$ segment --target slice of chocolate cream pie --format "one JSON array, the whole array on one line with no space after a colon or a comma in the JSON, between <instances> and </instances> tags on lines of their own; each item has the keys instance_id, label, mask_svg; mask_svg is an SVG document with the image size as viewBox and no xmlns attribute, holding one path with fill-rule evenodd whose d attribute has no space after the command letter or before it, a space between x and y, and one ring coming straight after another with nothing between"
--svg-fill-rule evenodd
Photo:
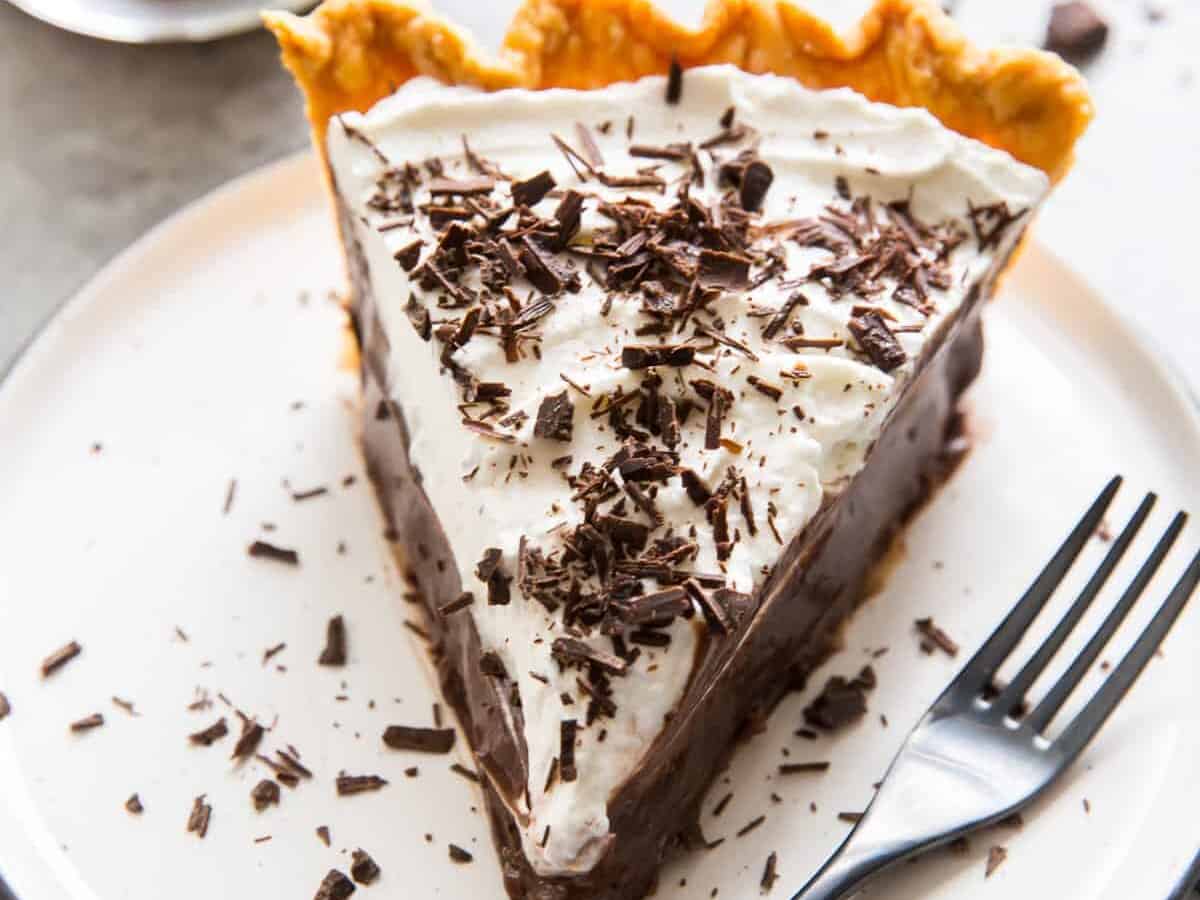
<instances>
[{"instance_id":1,"label":"slice of chocolate cream pie","mask_svg":"<svg viewBox=\"0 0 1200 900\"><path fill-rule=\"evenodd\" d=\"M663 858L686 839L703 795L748 717L765 711L829 651L889 539L944 471L959 397L981 365L980 311L1091 113L1076 74L1035 51L984 56L966 47L939 12L921 2L882 2L849 45L787 4L727 2L710 11L706 42L672 24L634 29L648 11L642 3L530 2L510 35L503 63L482 63L448 25L405 4L363 0L328 4L310 18L270 17L307 97L333 194L351 278L351 314L362 355L365 454L394 540L425 601L445 696L458 713L477 760L513 897L631 899L646 893Z\"/></svg>"}]
</instances>

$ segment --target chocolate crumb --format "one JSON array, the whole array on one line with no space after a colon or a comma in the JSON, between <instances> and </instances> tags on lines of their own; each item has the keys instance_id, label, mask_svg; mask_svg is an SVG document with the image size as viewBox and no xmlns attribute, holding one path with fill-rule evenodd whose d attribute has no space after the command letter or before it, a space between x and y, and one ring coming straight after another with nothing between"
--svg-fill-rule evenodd
<instances>
[{"instance_id":1,"label":"chocolate crumb","mask_svg":"<svg viewBox=\"0 0 1200 900\"><path fill-rule=\"evenodd\" d=\"M840 812L836 815L839 821L855 824L861 820L863 813L859 812Z\"/></svg>"},{"instance_id":2,"label":"chocolate crumb","mask_svg":"<svg viewBox=\"0 0 1200 900\"><path fill-rule=\"evenodd\" d=\"M281 642L271 647L266 649L263 654L262 663L264 666L275 656L287 648L286 642Z\"/></svg>"},{"instance_id":3,"label":"chocolate crumb","mask_svg":"<svg viewBox=\"0 0 1200 900\"><path fill-rule=\"evenodd\" d=\"M1044 44L1045 49L1050 50L1069 60L1081 62L1093 56L1103 48L1108 36L1108 25L1087 2L1074 2L1057 3L1052 9Z\"/></svg>"},{"instance_id":4,"label":"chocolate crumb","mask_svg":"<svg viewBox=\"0 0 1200 900\"><path fill-rule=\"evenodd\" d=\"M124 805L125 809L131 814L136 815L141 815L144 811L144 807L138 794L134 792L127 800Z\"/></svg>"},{"instance_id":5,"label":"chocolate crumb","mask_svg":"<svg viewBox=\"0 0 1200 900\"><path fill-rule=\"evenodd\" d=\"M11 712L11 705L8 699L4 693L0 691L0 721L6 718Z\"/></svg>"},{"instance_id":6,"label":"chocolate crumb","mask_svg":"<svg viewBox=\"0 0 1200 900\"><path fill-rule=\"evenodd\" d=\"M335 783L338 796L349 796L379 790L389 783L379 775L363 775L359 776L342 773L338 775Z\"/></svg>"},{"instance_id":7,"label":"chocolate crumb","mask_svg":"<svg viewBox=\"0 0 1200 900\"><path fill-rule=\"evenodd\" d=\"M360 848L353 851L352 856L351 875L354 881L363 885L370 885L378 878L381 873L380 867L366 851Z\"/></svg>"},{"instance_id":8,"label":"chocolate crumb","mask_svg":"<svg viewBox=\"0 0 1200 900\"><path fill-rule=\"evenodd\" d=\"M393 725L387 727L383 735L383 743L391 749L413 751L436 754L444 754L450 752L455 742L456 732L452 729L434 729L419 727Z\"/></svg>"},{"instance_id":9,"label":"chocolate crumb","mask_svg":"<svg viewBox=\"0 0 1200 900\"><path fill-rule=\"evenodd\" d=\"M959 648L957 643L950 638L948 634L934 623L931 617L915 620L914 624L922 638L932 646L939 648L952 657L957 655Z\"/></svg>"},{"instance_id":10,"label":"chocolate crumb","mask_svg":"<svg viewBox=\"0 0 1200 900\"><path fill-rule=\"evenodd\" d=\"M448 846L449 859L454 862L460 864L466 864L473 862L473 857L471 853L455 844L451 843Z\"/></svg>"},{"instance_id":11,"label":"chocolate crumb","mask_svg":"<svg viewBox=\"0 0 1200 900\"><path fill-rule=\"evenodd\" d=\"M208 747L228 734L228 730L226 719L222 717L207 728L189 735L189 740L192 744Z\"/></svg>"},{"instance_id":12,"label":"chocolate crumb","mask_svg":"<svg viewBox=\"0 0 1200 900\"><path fill-rule=\"evenodd\" d=\"M355 892L356 887L343 873L335 869L331 869L323 879L313 900L345 900Z\"/></svg>"},{"instance_id":13,"label":"chocolate crumb","mask_svg":"<svg viewBox=\"0 0 1200 900\"><path fill-rule=\"evenodd\" d=\"M809 724L828 731L837 730L861 719L867 711L864 688L859 684L848 681L840 676L833 676L827 682L821 693L806 707L803 713L805 721Z\"/></svg>"},{"instance_id":14,"label":"chocolate crumb","mask_svg":"<svg viewBox=\"0 0 1200 900\"><path fill-rule=\"evenodd\" d=\"M422 240L418 238L410 243L398 249L392 256L406 272L411 272L418 264L423 246Z\"/></svg>"},{"instance_id":15,"label":"chocolate crumb","mask_svg":"<svg viewBox=\"0 0 1200 900\"><path fill-rule=\"evenodd\" d=\"M668 75L665 98L666 102L673 105L678 103L682 97L683 79L683 71L677 58L673 56L671 60Z\"/></svg>"},{"instance_id":16,"label":"chocolate crumb","mask_svg":"<svg viewBox=\"0 0 1200 900\"><path fill-rule=\"evenodd\" d=\"M329 827L323 825L317 827L315 831L318 838L327 847L331 847L331 837Z\"/></svg>"},{"instance_id":17,"label":"chocolate crumb","mask_svg":"<svg viewBox=\"0 0 1200 900\"><path fill-rule=\"evenodd\" d=\"M195 834L202 839L206 836L211 819L212 809L211 805L205 803L205 795L202 794L195 799L186 824L186 832Z\"/></svg>"},{"instance_id":18,"label":"chocolate crumb","mask_svg":"<svg viewBox=\"0 0 1200 900\"><path fill-rule=\"evenodd\" d=\"M281 795L279 785L271 779L263 779L251 790L251 797L255 811L262 812L270 806L279 804Z\"/></svg>"},{"instance_id":19,"label":"chocolate crumb","mask_svg":"<svg viewBox=\"0 0 1200 900\"><path fill-rule=\"evenodd\" d=\"M75 641L71 641L45 658L41 665L41 672L43 677L47 677L56 672L81 653L82 647Z\"/></svg>"},{"instance_id":20,"label":"chocolate crumb","mask_svg":"<svg viewBox=\"0 0 1200 900\"><path fill-rule=\"evenodd\" d=\"M103 714L98 713L94 713L75 721L70 724L70 730L77 733L91 730L103 726L104 722Z\"/></svg>"},{"instance_id":21,"label":"chocolate crumb","mask_svg":"<svg viewBox=\"0 0 1200 900\"><path fill-rule=\"evenodd\" d=\"M512 201L514 205L531 207L541 201L557 184L548 170L540 173L526 180L514 182L511 189L512 193Z\"/></svg>"},{"instance_id":22,"label":"chocolate crumb","mask_svg":"<svg viewBox=\"0 0 1200 900\"><path fill-rule=\"evenodd\" d=\"M347 645L345 623L342 615L337 615L328 620L326 632L326 643L318 659L318 665L339 667L345 665L347 661Z\"/></svg>"},{"instance_id":23,"label":"chocolate crumb","mask_svg":"<svg viewBox=\"0 0 1200 900\"><path fill-rule=\"evenodd\" d=\"M248 555L254 558L261 558L274 561L293 566L299 565L299 555L296 550L277 546L263 540L255 540L248 548Z\"/></svg>"},{"instance_id":24,"label":"chocolate crumb","mask_svg":"<svg viewBox=\"0 0 1200 900\"><path fill-rule=\"evenodd\" d=\"M1006 859L1008 854L1007 849L1002 846L997 845L989 848L985 871L985 878L989 878Z\"/></svg>"}]
</instances>

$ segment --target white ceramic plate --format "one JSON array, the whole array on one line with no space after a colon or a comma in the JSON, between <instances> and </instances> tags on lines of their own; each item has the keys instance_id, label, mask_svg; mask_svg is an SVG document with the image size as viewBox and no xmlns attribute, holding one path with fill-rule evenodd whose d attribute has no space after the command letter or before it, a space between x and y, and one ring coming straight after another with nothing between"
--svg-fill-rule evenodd
<instances>
[{"instance_id":1,"label":"white ceramic plate","mask_svg":"<svg viewBox=\"0 0 1200 900\"><path fill-rule=\"evenodd\" d=\"M436 695L402 621L410 614L380 535L381 524L355 443L355 377L343 367L343 316L328 294L341 282L339 260L312 159L295 157L234 183L159 227L112 264L63 311L0 386L0 679L14 709L0 729L0 870L22 900L311 896L324 872L362 845L382 864L384 879L364 897L499 898L498 868L474 786L448 771L450 759L387 751L379 738L388 723L429 724ZM1161 529L1176 506L1200 510L1194 466L1200 452L1200 421L1154 355L1084 285L1035 245L1027 250L990 313L987 369L970 398L978 447L909 530L887 588L852 623L845 648L820 674L857 672L872 649L886 646L868 719L840 736L809 742L794 736L806 697L790 697L714 786L701 825L725 844L668 868L657 897L755 898L766 853L778 851L781 878L772 895L787 898L846 832L836 813L861 809L906 731L1006 610L1107 477L1118 470L1129 478L1113 526L1147 489L1165 498L1146 531ZM1094 900L1164 897L1192 858L1200 775L1196 650L1200 643L1200 611L1192 609L1092 750L1019 827L978 835L965 855L939 852L877 883L868 896L891 900L1047 897ZM199 686L274 725L265 746L296 745L316 776L259 816L247 796L265 769L229 765L232 737L209 749L189 747L186 736L232 710L186 711ZM340 611L350 626L351 662L343 671L315 666L327 618ZM931 613L964 647L958 659L920 654L911 621ZM392 783L377 794L338 799L332 780L341 771L382 774ZM259 536L301 551L299 570L247 557L245 548ZM204 792L215 810L207 840L184 833L192 799ZM47 681L38 677L41 658L73 638L84 653ZM779 778L774 772L788 761L832 759L828 774ZM1197 543L1192 528L1155 587L1161 593ZM985 881L983 860L990 845L1006 845L1009 861ZM68 722L103 711L103 729L68 735ZM328 484L330 495L293 503L283 480L297 490ZM476 854L470 866L446 858L451 840ZM147 808L139 818L121 808L135 790ZM136 719L112 706L112 695L136 702ZM764 812L766 822L740 840L733 833ZM288 647L264 667L262 651L280 641ZM238 479L232 510L221 512L230 478ZM321 823L333 830L331 850L313 836ZM718 819L709 811L730 790L734 797Z\"/></svg>"},{"instance_id":2,"label":"white ceramic plate","mask_svg":"<svg viewBox=\"0 0 1200 900\"><path fill-rule=\"evenodd\" d=\"M316 0L9 0L15 5L34 16L60 28L97 38L126 43L150 43L180 41L195 42L208 41L258 28L261 24L260 12L264 8L277 8L299 12L315 5Z\"/></svg>"}]
</instances>

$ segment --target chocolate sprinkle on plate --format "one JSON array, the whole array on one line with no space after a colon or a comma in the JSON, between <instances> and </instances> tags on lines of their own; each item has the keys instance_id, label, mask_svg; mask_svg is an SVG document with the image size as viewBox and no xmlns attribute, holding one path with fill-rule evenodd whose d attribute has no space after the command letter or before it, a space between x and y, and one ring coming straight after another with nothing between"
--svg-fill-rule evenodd
<instances>
[{"instance_id":1,"label":"chocolate sprinkle on plate","mask_svg":"<svg viewBox=\"0 0 1200 900\"><path fill-rule=\"evenodd\" d=\"M256 811L262 812L270 806L279 804L281 795L279 785L271 779L263 779L251 790L251 800Z\"/></svg>"},{"instance_id":2,"label":"chocolate sprinkle on plate","mask_svg":"<svg viewBox=\"0 0 1200 900\"><path fill-rule=\"evenodd\" d=\"M388 784L388 781L377 775L350 775L343 773L336 778L336 789L339 796L347 796L379 790Z\"/></svg>"},{"instance_id":3,"label":"chocolate sprinkle on plate","mask_svg":"<svg viewBox=\"0 0 1200 900\"><path fill-rule=\"evenodd\" d=\"M351 874L354 881L363 885L370 885L381 875L381 869L369 854L364 850L360 848L353 851L352 857Z\"/></svg>"},{"instance_id":4,"label":"chocolate sprinkle on plate","mask_svg":"<svg viewBox=\"0 0 1200 900\"><path fill-rule=\"evenodd\" d=\"M1044 45L1045 49L1050 50L1069 60L1084 61L1099 52L1107 41L1108 25L1087 2L1075 2L1058 3L1052 9Z\"/></svg>"},{"instance_id":5,"label":"chocolate sprinkle on plate","mask_svg":"<svg viewBox=\"0 0 1200 900\"><path fill-rule=\"evenodd\" d=\"M838 820L841 821L854 824L861 820L863 813L857 812L839 812L837 815Z\"/></svg>"},{"instance_id":6,"label":"chocolate sprinkle on plate","mask_svg":"<svg viewBox=\"0 0 1200 900\"><path fill-rule=\"evenodd\" d=\"M452 729L441 729L393 725L387 727L383 735L383 743L392 749L438 754L448 753L454 747L456 732Z\"/></svg>"},{"instance_id":7,"label":"chocolate sprinkle on plate","mask_svg":"<svg viewBox=\"0 0 1200 900\"><path fill-rule=\"evenodd\" d=\"M460 864L470 863L474 860L471 853L455 844L451 843L448 847L449 858L454 862Z\"/></svg>"},{"instance_id":8,"label":"chocolate sprinkle on plate","mask_svg":"<svg viewBox=\"0 0 1200 900\"><path fill-rule=\"evenodd\" d=\"M837 730L861 719L867 711L865 693L861 685L851 682L840 676L833 676L827 682L823 690L804 710L804 718L807 723L827 731Z\"/></svg>"},{"instance_id":9,"label":"chocolate sprinkle on plate","mask_svg":"<svg viewBox=\"0 0 1200 900\"><path fill-rule=\"evenodd\" d=\"M347 661L347 644L345 624L343 616L337 615L328 620L326 632L326 643L318 660L318 665L339 667L345 665Z\"/></svg>"},{"instance_id":10,"label":"chocolate sprinkle on plate","mask_svg":"<svg viewBox=\"0 0 1200 900\"><path fill-rule=\"evenodd\" d=\"M103 726L104 722L103 714L97 713L93 713L83 718L71 723L70 730L77 733L91 730Z\"/></svg>"},{"instance_id":11,"label":"chocolate sprinkle on plate","mask_svg":"<svg viewBox=\"0 0 1200 900\"><path fill-rule=\"evenodd\" d=\"M331 837L329 827L323 825L316 828L316 834L319 840L327 847L331 847Z\"/></svg>"},{"instance_id":12,"label":"chocolate sprinkle on plate","mask_svg":"<svg viewBox=\"0 0 1200 900\"><path fill-rule=\"evenodd\" d=\"M765 822L766 816L764 815L760 815L744 826L736 833L736 837L740 838L751 832Z\"/></svg>"},{"instance_id":13,"label":"chocolate sprinkle on plate","mask_svg":"<svg viewBox=\"0 0 1200 900\"><path fill-rule=\"evenodd\" d=\"M234 748L231 759L243 761L254 755L265 734L265 730L261 724L243 718L243 730Z\"/></svg>"},{"instance_id":14,"label":"chocolate sprinkle on plate","mask_svg":"<svg viewBox=\"0 0 1200 900\"><path fill-rule=\"evenodd\" d=\"M760 886L763 892L770 892L779 876L777 873L777 853L773 851L767 856L762 876L760 880Z\"/></svg>"},{"instance_id":15,"label":"chocolate sprinkle on plate","mask_svg":"<svg viewBox=\"0 0 1200 900\"><path fill-rule=\"evenodd\" d=\"M202 794L195 799L186 824L186 832L195 834L202 839L206 836L211 818L212 810L211 805L205 803L205 795Z\"/></svg>"},{"instance_id":16,"label":"chocolate sprinkle on plate","mask_svg":"<svg viewBox=\"0 0 1200 900\"><path fill-rule=\"evenodd\" d=\"M6 695L2 692L0 692L0 721L6 718L11 712L11 705Z\"/></svg>"},{"instance_id":17,"label":"chocolate sprinkle on plate","mask_svg":"<svg viewBox=\"0 0 1200 900\"><path fill-rule=\"evenodd\" d=\"M248 555L254 558L262 558L294 566L300 565L299 555L296 550L277 546L263 540L256 540L248 547Z\"/></svg>"},{"instance_id":18,"label":"chocolate sprinkle on plate","mask_svg":"<svg viewBox=\"0 0 1200 900\"><path fill-rule=\"evenodd\" d=\"M985 871L985 878L989 878L1006 859L1008 854L1007 849L1002 846L997 845L989 848Z\"/></svg>"},{"instance_id":19,"label":"chocolate sprinkle on plate","mask_svg":"<svg viewBox=\"0 0 1200 900\"><path fill-rule=\"evenodd\" d=\"M207 728L189 735L189 740L192 744L208 747L228 734L228 730L226 719L222 717Z\"/></svg>"},{"instance_id":20,"label":"chocolate sprinkle on plate","mask_svg":"<svg viewBox=\"0 0 1200 900\"><path fill-rule=\"evenodd\" d=\"M952 640L946 632L934 623L931 617L915 620L914 625L924 640L932 646L939 648L952 657L957 655L959 648L956 642Z\"/></svg>"},{"instance_id":21,"label":"chocolate sprinkle on plate","mask_svg":"<svg viewBox=\"0 0 1200 900\"><path fill-rule=\"evenodd\" d=\"M450 766L451 771L474 783L478 784L481 780L479 775L458 763L455 763Z\"/></svg>"},{"instance_id":22,"label":"chocolate sprinkle on plate","mask_svg":"<svg viewBox=\"0 0 1200 900\"><path fill-rule=\"evenodd\" d=\"M323 879L313 900L345 900L355 892L356 887L343 873L335 869L331 869Z\"/></svg>"},{"instance_id":23,"label":"chocolate sprinkle on plate","mask_svg":"<svg viewBox=\"0 0 1200 900\"><path fill-rule=\"evenodd\" d=\"M826 771L830 768L830 762L826 761L818 762L791 763L779 765L779 775L787 775L805 773L822 773Z\"/></svg>"},{"instance_id":24,"label":"chocolate sprinkle on plate","mask_svg":"<svg viewBox=\"0 0 1200 900\"><path fill-rule=\"evenodd\" d=\"M124 805L125 809L131 814L136 815L141 815L144 811L144 807L138 794L134 792L127 800Z\"/></svg>"},{"instance_id":25,"label":"chocolate sprinkle on plate","mask_svg":"<svg viewBox=\"0 0 1200 900\"><path fill-rule=\"evenodd\" d=\"M41 672L43 677L47 677L57 671L80 654L82 649L76 641L71 641L45 658L41 665Z\"/></svg>"}]
</instances>

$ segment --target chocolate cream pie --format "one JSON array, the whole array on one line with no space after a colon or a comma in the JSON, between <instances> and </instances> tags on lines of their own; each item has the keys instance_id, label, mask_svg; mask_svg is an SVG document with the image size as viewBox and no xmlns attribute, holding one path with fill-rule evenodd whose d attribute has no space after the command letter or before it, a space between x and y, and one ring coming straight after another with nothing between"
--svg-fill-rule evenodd
<instances>
[{"instance_id":1,"label":"chocolate cream pie","mask_svg":"<svg viewBox=\"0 0 1200 900\"><path fill-rule=\"evenodd\" d=\"M402 562L423 596L445 697L455 708L477 759L510 894L530 898L638 898L650 888L661 860L688 839L703 795L748 717L762 714L829 652L891 537L945 471L961 393L981 366L981 310L1091 114L1076 72L1039 51L976 52L930 2L884 0L846 40L790 4L733 0L712 5L701 31L687 31L639 1L532 0L521 9L498 60L488 60L449 24L413 6L381 0L334 0L307 17L267 16L306 95L318 151L326 167L351 279L350 315L362 358L364 443L372 477Z\"/></svg>"}]
</instances>

